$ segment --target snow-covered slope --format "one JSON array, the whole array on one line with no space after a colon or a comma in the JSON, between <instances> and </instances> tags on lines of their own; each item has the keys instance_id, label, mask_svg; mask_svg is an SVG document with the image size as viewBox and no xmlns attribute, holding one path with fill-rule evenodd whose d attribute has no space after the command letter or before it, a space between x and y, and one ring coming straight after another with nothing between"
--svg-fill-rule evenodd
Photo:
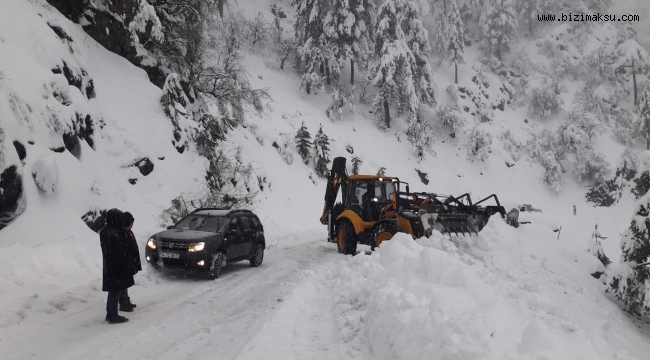
<instances>
[{"instance_id":1,"label":"snow-covered slope","mask_svg":"<svg viewBox=\"0 0 650 360\"><path fill-rule=\"evenodd\" d=\"M273 335L283 318L300 315L290 309L304 298L319 299L318 306L332 311L333 319L317 317L318 309L304 308L333 331L346 358L428 358L427 354L440 352L440 358L578 358L627 359L624 349L640 360L648 349L636 324L602 293L602 283L589 275L598 267L588 249L595 223L607 239L603 245L608 256L616 262L620 254L618 241L631 216L633 197L628 193L615 208L595 208L584 202L585 185L570 174L562 175L566 183L560 196L541 180L544 168L524 155L517 161L497 138L506 129L524 143L530 133L545 127L556 127L560 120L541 121L527 116L526 107L495 109L492 123L479 126L493 136L492 151L486 161L467 161L468 131L449 138L447 128L437 129L435 153L418 162L403 132L407 126L400 120L388 131L379 130L367 106L358 105L356 114L335 122L324 115L329 94L305 95L299 91L299 76L288 66L281 72L266 52L247 54L244 64L254 87L267 88L272 98L261 115L251 113L246 124L230 133L226 146L253 164L257 176L266 181L253 206L264 225L271 255L319 236L325 241L325 228L320 224L325 184L299 157L292 140L303 120L313 136L321 124L331 143L331 157L352 155L345 149L348 144L362 160L361 173L376 173L380 168L410 183L413 190L453 194L471 193L474 199L496 193L508 210L518 204L532 204L544 212L521 214L533 223L513 230L494 217L480 238L471 239L436 236L414 242L399 238L372 256L362 255L332 263L335 269L312 275L325 287L297 289L294 296L257 336L268 345L277 340ZM204 171L205 161L193 151L178 152L172 144L173 129L160 104L161 90L149 82L144 71L104 49L42 0L5 0L0 3L0 128L4 134L0 171L14 164L22 175L24 211L0 233L0 325L7 333L18 326L37 326L58 313L77 308L83 303L103 303L105 294L101 292L101 256L97 236L80 218L89 211L115 207L133 212L141 252L148 236L160 230L159 214L178 194L195 189ZM498 105L504 93L473 80L480 74L469 64L459 68L459 84L476 95L483 91ZM595 146L615 167L624 150L609 131L595 140ZM136 292L150 286L166 286L148 266L136 276ZM453 72L444 66L435 72L441 101L448 102L446 89L453 81ZM232 5L247 16L269 9L271 0ZM88 137L65 151L64 133ZM288 164L272 143L287 145L294 162ZM267 347L250 345L242 357L257 358ZM81 85L72 87L63 70L66 65L80 79ZM154 169L145 176L136 165L148 158ZM21 162L12 142L23 144L27 155ZM466 52L467 63L481 55L476 46ZM571 84L565 101L569 104L579 84ZM428 186L420 182L416 169L428 174ZM50 195L36 184L56 185ZM516 46L536 48L531 40ZM495 74L486 74L489 82L498 83Z\"/></svg>"}]
</instances>

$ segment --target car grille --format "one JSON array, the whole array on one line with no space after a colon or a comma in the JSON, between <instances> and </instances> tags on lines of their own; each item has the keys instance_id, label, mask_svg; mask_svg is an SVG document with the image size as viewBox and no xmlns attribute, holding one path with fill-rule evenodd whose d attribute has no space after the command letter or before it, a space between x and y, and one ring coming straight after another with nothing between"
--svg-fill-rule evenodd
<instances>
[{"instance_id":1,"label":"car grille","mask_svg":"<svg viewBox=\"0 0 650 360\"><path fill-rule=\"evenodd\" d=\"M165 250L169 250L178 251L187 250L190 244L191 243L184 242L164 241L160 241L160 245L161 249Z\"/></svg>"}]
</instances>

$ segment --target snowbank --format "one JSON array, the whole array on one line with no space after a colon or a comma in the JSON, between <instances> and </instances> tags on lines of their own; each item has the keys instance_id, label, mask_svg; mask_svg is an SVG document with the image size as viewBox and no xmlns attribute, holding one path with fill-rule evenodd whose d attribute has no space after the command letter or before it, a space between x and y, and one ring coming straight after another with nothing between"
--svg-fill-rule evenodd
<instances>
[{"instance_id":1,"label":"snowbank","mask_svg":"<svg viewBox=\"0 0 650 360\"><path fill-rule=\"evenodd\" d=\"M588 275L596 269L602 270L602 264L586 250L588 239L568 245L553 241L553 236L539 234L533 237L525 237L494 217L478 237L448 237L436 232L430 237L413 241L409 236L398 234L371 255L361 253L345 261L322 277L334 296L339 339L351 358L388 359L610 359L622 356L627 359L642 358L647 346L630 349L620 337L611 335L619 331L640 341L644 337L629 329L629 320L603 293L602 282ZM576 251L582 245L583 251Z\"/></svg>"}]
</instances>

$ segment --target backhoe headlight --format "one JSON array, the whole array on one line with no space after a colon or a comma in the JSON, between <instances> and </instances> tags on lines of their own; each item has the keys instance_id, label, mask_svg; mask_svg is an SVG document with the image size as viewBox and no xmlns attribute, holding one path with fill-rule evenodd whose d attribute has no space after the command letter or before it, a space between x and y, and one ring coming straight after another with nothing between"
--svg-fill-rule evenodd
<instances>
[{"instance_id":1,"label":"backhoe headlight","mask_svg":"<svg viewBox=\"0 0 650 360\"><path fill-rule=\"evenodd\" d=\"M196 243L191 243L188 249L189 252L195 252L202 251L205 247L205 242L200 242Z\"/></svg>"},{"instance_id":2,"label":"backhoe headlight","mask_svg":"<svg viewBox=\"0 0 650 360\"><path fill-rule=\"evenodd\" d=\"M372 202L378 202L379 200L379 199L375 197L375 198L372 199Z\"/></svg>"},{"instance_id":3,"label":"backhoe headlight","mask_svg":"<svg viewBox=\"0 0 650 360\"><path fill-rule=\"evenodd\" d=\"M155 239L151 238L148 239L147 245L150 249L155 250L157 247L157 243Z\"/></svg>"}]
</instances>

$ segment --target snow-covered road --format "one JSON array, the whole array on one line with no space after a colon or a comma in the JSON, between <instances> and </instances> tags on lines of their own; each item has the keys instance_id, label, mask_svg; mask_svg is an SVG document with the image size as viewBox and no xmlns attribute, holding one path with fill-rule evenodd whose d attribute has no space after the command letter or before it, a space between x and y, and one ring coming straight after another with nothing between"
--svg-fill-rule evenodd
<instances>
[{"instance_id":1,"label":"snow-covered road","mask_svg":"<svg viewBox=\"0 0 650 360\"><path fill-rule=\"evenodd\" d=\"M121 313L131 320L126 324L110 325L104 322L105 296L97 296L86 303L55 314L40 324L18 325L0 330L0 358L4 360L15 359L175 359L204 358L233 359L237 358L254 359L262 358L271 348L275 353L291 351L294 355L301 350L290 345L297 340L316 339L312 347L306 341L300 341L305 354L314 359L315 351L324 355L318 358L337 358L328 347L322 347L335 332L331 312L326 310L321 314L306 314L305 309L313 313L319 306L300 307L303 302L328 302L315 292L317 285L304 280L303 273L320 269L341 259L335 247L320 238L302 239L302 245L267 250L264 264L259 268L251 268L247 262L228 265L218 280L210 281L194 277L187 278L165 275L149 269L151 285L133 287L129 295L138 306L134 313ZM300 318L306 319L302 323L296 319L301 311ZM331 322L331 327L321 325Z\"/></svg>"}]
</instances>

